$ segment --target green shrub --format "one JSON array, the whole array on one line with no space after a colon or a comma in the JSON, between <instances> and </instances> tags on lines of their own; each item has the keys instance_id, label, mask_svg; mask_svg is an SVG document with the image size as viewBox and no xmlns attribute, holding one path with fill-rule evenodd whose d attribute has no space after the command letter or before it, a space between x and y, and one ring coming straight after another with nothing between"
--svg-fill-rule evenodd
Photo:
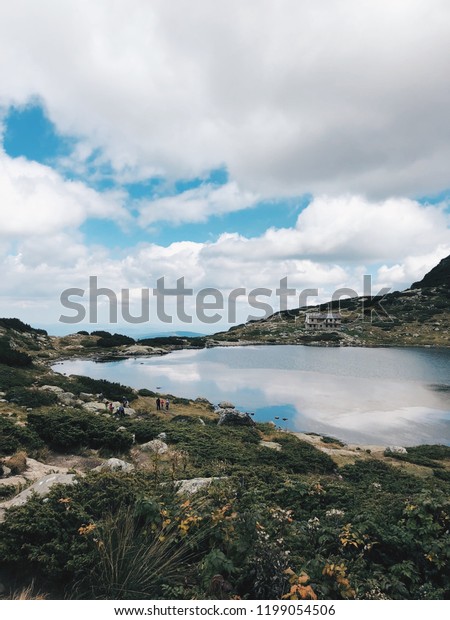
<instances>
[{"instance_id":1,"label":"green shrub","mask_svg":"<svg viewBox=\"0 0 450 620\"><path fill-rule=\"evenodd\" d=\"M49 447L62 452L71 452L84 448L101 449L108 453L122 453L128 451L132 444L132 437L128 432L117 431L118 421L82 411L67 408L63 410L54 409L44 413L33 412L28 414L28 425Z\"/></svg>"},{"instance_id":2,"label":"green shrub","mask_svg":"<svg viewBox=\"0 0 450 620\"><path fill-rule=\"evenodd\" d=\"M28 367L32 365L32 358L26 354L11 348L10 344L7 338L3 337L0 340L0 364L5 364L9 366L16 367Z\"/></svg>"},{"instance_id":3,"label":"green shrub","mask_svg":"<svg viewBox=\"0 0 450 620\"><path fill-rule=\"evenodd\" d=\"M156 393L152 391L145 388L138 390L138 395L142 397L156 397L157 395Z\"/></svg>"},{"instance_id":4,"label":"green shrub","mask_svg":"<svg viewBox=\"0 0 450 620\"><path fill-rule=\"evenodd\" d=\"M44 447L44 443L34 431L28 427L17 426L10 420L0 415L0 455L9 455L19 450L25 450L28 454L33 454L39 451Z\"/></svg>"},{"instance_id":5,"label":"green shrub","mask_svg":"<svg viewBox=\"0 0 450 620\"><path fill-rule=\"evenodd\" d=\"M47 335L47 331L42 329L36 329L16 318L0 318L0 326L8 329L12 329L18 332L23 333L34 333L38 334Z\"/></svg>"},{"instance_id":6,"label":"green shrub","mask_svg":"<svg viewBox=\"0 0 450 620\"><path fill-rule=\"evenodd\" d=\"M34 380L29 371L11 367L0 363L0 387L2 391L6 391L10 388L16 386L20 386L24 387L28 386L32 384Z\"/></svg>"},{"instance_id":7,"label":"green shrub","mask_svg":"<svg viewBox=\"0 0 450 620\"><path fill-rule=\"evenodd\" d=\"M6 399L20 406L35 408L46 406L50 406L56 404L58 400L57 395L52 392L43 390L17 386L8 390L6 394Z\"/></svg>"},{"instance_id":8,"label":"green shrub","mask_svg":"<svg viewBox=\"0 0 450 620\"><path fill-rule=\"evenodd\" d=\"M103 394L104 397L112 401L121 401L124 397L131 402L133 400L137 398L136 394L132 388L128 386L125 386L117 382L112 382L101 379L93 379L86 376L72 375L71 380L72 391L77 394L81 392L86 392L96 394Z\"/></svg>"},{"instance_id":9,"label":"green shrub","mask_svg":"<svg viewBox=\"0 0 450 620\"><path fill-rule=\"evenodd\" d=\"M450 447L443 445L421 445L419 446L407 447L407 454L398 454L385 451L385 455L395 459L423 466L434 468L444 468L443 464L436 461L446 460L450 460Z\"/></svg>"},{"instance_id":10,"label":"green shrub","mask_svg":"<svg viewBox=\"0 0 450 620\"><path fill-rule=\"evenodd\" d=\"M113 334L106 337L101 337L97 342L97 346L107 348L125 345L131 345L135 343L135 340L132 338L124 335L118 334Z\"/></svg>"}]
</instances>

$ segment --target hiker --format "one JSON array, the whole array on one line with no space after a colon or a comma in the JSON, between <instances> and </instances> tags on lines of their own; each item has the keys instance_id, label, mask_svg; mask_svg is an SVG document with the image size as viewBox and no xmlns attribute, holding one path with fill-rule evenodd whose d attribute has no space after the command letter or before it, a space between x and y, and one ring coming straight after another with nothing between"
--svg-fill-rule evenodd
<instances>
[{"instance_id":1,"label":"hiker","mask_svg":"<svg viewBox=\"0 0 450 620\"><path fill-rule=\"evenodd\" d=\"M117 410L118 415L121 419L121 417L125 417L125 409L123 405L120 405Z\"/></svg>"},{"instance_id":2,"label":"hiker","mask_svg":"<svg viewBox=\"0 0 450 620\"><path fill-rule=\"evenodd\" d=\"M164 410L165 406L165 401L162 397L160 400L160 405L162 410Z\"/></svg>"},{"instance_id":3,"label":"hiker","mask_svg":"<svg viewBox=\"0 0 450 620\"><path fill-rule=\"evenodd\" d=\"M156 400L156 406L158 412L161 408L161 401L159 397Z\"/></svg>"},{"instance_id":4,"label":"hiker","mask_svg":"<svg viewBox=\"0 0 450 620\"><path fill-rule=\"evenodd\" d=\"M169 399L166 399L165 404L165 410L168 411L169 409L170 402Z\"/></svg>"},{"instance_id":5,"label":"hiker","mask_svg":"<svg viewBox=\"0 0 450 620\"><path fill-rule=\"evenodd\" d=\"M114 406L112 402L110 402L109 405L109 410L111 414L114 413Z\"/></svg>"}]
</instances>

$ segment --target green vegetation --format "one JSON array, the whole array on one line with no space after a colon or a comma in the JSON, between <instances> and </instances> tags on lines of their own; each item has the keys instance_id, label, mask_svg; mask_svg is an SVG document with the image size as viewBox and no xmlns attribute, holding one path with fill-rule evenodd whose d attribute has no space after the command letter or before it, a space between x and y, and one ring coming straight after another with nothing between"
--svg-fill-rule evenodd
<instances>
[{"instance_id":1,"label":"green vegetation","mask_svg":"<svg viewBox=\"0 0 450 620\"><path fill-rule=\"evenodd\" d=\"M0 327L7 329L12 329L18 332L23 333L31 333L43 335L47 335L47 331L42 329L36 329L16 318L0 318Z\"/></svg>"},{"instance_id":2,"label":"green vegetation","mask_svg":"<svg viewBox=\"0 0 450 620\"><path fill-rule=\"evenodd\" d=\"M17 367L27 367L31 366L32 362L32 358L27 354L12 348L9 339L5 337L0 337L0 364L4 364L8 366Z\"/></svg>"},{"instance_id":3,"label":"green vegetation","mask_svg":"<svg viewBox=\"0 0 450 620\"><path fill-rule=\"evenodd\" d=\"M97 379L93 379L89 377L77 375L73 375L67 383L68 389L76 394L83 392L98 394L102 394L104 398L115 401L121 401L124 397L131 402L137 397L133 389L116 382L112 382L105 380Z\"/></svg>"},{"instance_id":4,"label":"green vegetation","mask_svg":"<svg viewBox=\"0 0 450 620\"><path fill-rule=\"evenodd\" d=\"M16 425L13 420L0 416L0 456L10 455L20 450L24 450L30 454L34 454L40 451L45 445L38 435L28 426L24 427Z\"/></svg>"},{"instance_id":5,"label":"green vegetation","mask_svg":"<svg viewBox=\"0 0 450 620\"><path fill-rule=\"evenodd\" d=\"M51 448L64 453L82 450L88 448L99 449L105 454L121 454L128 451L132 443L132 438L129 433L117 430L118 425L116 420L75 409L67 408L63 410L55 408L45 412L33 412L28 415L28 427Z\"/></svg>"},{"instance_id":6,"label":"green vegetation","mask_svg":"<svg viewBox=\"0 0 450 620\"><path fill-rule=\"evenodd\" d=\"M53 463L84 463L74 486L56 485L45 499L34 494L24 505L8 509L0 526L0 579L9 593L31 585L50 598L119 599L439 599L450 599L450 448L446 446L409 447L405 455L358 452L352 458L346 450L344 467L316 446L262 423L251 427L220 426L205 401L194 402L168 395L172 403L180 406L174 413L152 414L156 392L144 389L137 392L120 384L86 377L55 375L30 360L41 340L37 331L12 319L0 319L0 385L8 401L0 407L0 474L5 468L24 471L26 455ZM423 292L429 306L420 313L418 300L397 292L387 299L390 310L404 308L404 314L387 329L381 320L373 326L374 334L393 336L408 322L427 328L430 317L443 310L444 291ZM136 400L137 417L116 419L105 414L59 405L54 394L35 387L52 384L76 395L85 392L113 400ZM302 334L297 325L300 311L294 311L274 329L275 320L254 322L249 328L255 338L278 342L281 332L298 343L336 345L342 334ZM62 347L87 342L105 347L120 335L93 331L64 339ZM139 344L174 347L205 346L207 338L147 338ZM99 461L114 455L136 465L133 473L91 470ZM195 478L216 479L193 495L180 494L180 481ZM169 450L159 455L139 447L163 434ZM318 444L338 453L342 441L323 436ZM0 502L12 497L17 489L11 484L0 485ZM246 325L230 330L235 342L246 337ZM345 300L351 313L359 300ZM213 340L228 339L228 334L218 335Z\"/></svg>"},{"instance_id":7,"label":"green vegetation","mask_svg":"<svg viewBox=\"0 0 450 620\"><path fill-rule=\"evenodd\" d=\"M438 461L450 461L450 447L443 445L420 445L422 446L407 447L407 454L401 454L385 452L385 455L395 459L431 468L442 468L445 466Z\"/></svg>"},{"instance_id":8,"label":"green vegetation","mask_svg":"<svg viewBox=\"0 0 450 620\"><path fill-rule=\"evenodd\" d=\"M342 480L335 476L314 473L292 474L273 466L249 467L244 455L227 479L189 499L175 494L167 473L139 472L133 475L114 473L91 474L72 487L59 486L52 490L45 503L36 496L24 506L11 510L0 528L0 561L16 586L34 581L51 596L83 598L155 599L164 598L315 598L323 599L360 598L446 598L450 593L448 532L450 505L444 482L432 479L426 483L386 465L373 460L345 467ZM255 445L243 429L236 432L247 445Z\"/></svg>"},{"instance_id":9,"label":"green vegetation","mask_svg":"<svg viewBox=\"0 0 450 620\"><path fill-rule=\"evenodd\" d=\"M34 388L16 386L9 389L6 394L6 399L10 402L14 403L20 406L34 408L53 405L57 403L57 397L54 393Z\"/></svg>"}]
</instances>

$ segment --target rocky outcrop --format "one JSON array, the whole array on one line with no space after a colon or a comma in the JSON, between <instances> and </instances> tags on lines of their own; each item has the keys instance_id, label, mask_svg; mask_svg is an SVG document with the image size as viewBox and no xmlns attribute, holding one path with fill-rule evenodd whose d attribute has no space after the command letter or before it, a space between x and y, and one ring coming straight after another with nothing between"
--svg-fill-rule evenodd
<instances>
[{"instance_id":1,"label":"rocky outcrop","mask_svg":"<svg viewBox=\"0 0 450 620\"><path fill-rule=\"evenodd\" d=\"M48 494L52 488L54 486L58 484L71 485L75 484L75 474L50 474L38 480L28 488L17 495L13 498L5 502L0 505L0 523L4 517L4 511L9 508L20 506L24 505L33 494L44 496Z\"/></svg>"},{"instance_id":2,"label":"rocky outcrop","mask_svg":"<svg viewBox=\"0 0 450 620\"><path fill-rule=\"evenodd\" d=\"M158 454L162 454L166 453L169 449L168 445L160 439L155 439L153 440L141 445L140 448L141 451L153 453Z\"/></svg>"},{"instance_id":3,"label":"rocky outcrop","mask_svg":"<svg viewBox=\"0 0 450 620\"><path fill-rule=\"evenodd\" d=\"M420 281L413 283L411 287L412 289L423 288L427 288L439 286L445 286L450 287L450 256L448 256L441 260L440 263L430 270Z\"/></svg>"},{"instance_id":4,"label":"rocky outcrop","mask_svg":"<svg viewBox=\"0 0 450 620\"><path fill-rule=\"evenodd\" d=\"M259 444L260 446L272 449L277 451L281 451L282 447L281 444L277 443L278 442L266 441L262 440Z\"/></svg>"},{"instance_id":5,"label":"rocky outcrop","mask_svg":"<svg viewBox=\"0 0 450 620\"><path fill-rule=\"evenodd\" d=\"M208 487L214 482L228 479L225 477L212 477L210 478L195 478L187 480L180 480L175 483L177 489L177 493L181 495L182 494L192 495L200 490Z\"/></svg>"},{"instance_id":6,"label":"rocky outcrop","mask_svg":"<svg viewBox=\"0 0 450 620\"><path fill-rule=\"evenodd\" d=\"M219 403L219 408L222 409L235 409L235 405L228 401L223 401Z\"/></svg>"},{"instance_id":7,"label":"rocky outcrop","mask_svg":"<svg viewBox=\"0 0 450 620\"><path fill-rule=\"evenodd\" d=\"M135 468L133 464L127 462L117 458L110 458L99 466L94 468L92 471L98 472L105 471L121 471L127 473L133 472Z\"/></svg>"},{"instance_id":8,"label":"rocky outcrop","mask_svg":"<svg viewBox=\"0 0 450 620\"><path fill-rule=\"evenodd\" d=\"M218 426L255 426L255 423L248 413L238 411L234 409L220 409L216 412L219 414Z\"/></svg>"},{"instance_id":9,"label":"rocky outcrop","mask_svg":"<svg viewBox=\"0 0 450 620\"><path fill-rule=\"evenodd\" d=\"M399 446L388 446L385 451L386 456L387 455L392 454L407 454L407 452L406 448Z\"/></svg>"}]
</instances>

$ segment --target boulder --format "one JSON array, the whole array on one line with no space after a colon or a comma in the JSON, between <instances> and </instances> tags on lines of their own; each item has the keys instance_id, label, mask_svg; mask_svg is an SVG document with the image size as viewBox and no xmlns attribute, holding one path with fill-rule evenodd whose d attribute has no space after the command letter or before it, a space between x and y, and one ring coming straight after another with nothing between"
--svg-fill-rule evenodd
<instances>
[{"instance_id":1,"label":"boulder","mask_svg":"<svg viewBox=\"0 0 450 620\"><path fill-rule=\"evenodd\" d=\"M228 401L223 401L219 403L219 408L222 409L235 409L235 405Z\"/></svg>"},{"instance_id":2,"label":"boulder","mask_svg":"<svg viewBox=\"0 0 450 620\"><path fill-rule=\"evenodd\" d=\"M63 393L58 393L57 395L59 402L60 402L67 405L71 405L75 403L76 398L74 394L70 392L61 392Z\"/></svg>"},{"instance_id":3,"label":"boulder","mask_svg":"<svg viewBox=\"0 0 450 620\"><path fill-rule=\"evenodd\" d=\"M386 454L407 454L407 452L406 448L399 446L388 446L385 451Z\"/></svg>"},{"instance_id":4,"label":"boulder","mask_svg":"<svg viewBox=\"0 0 450 620\"><path fill-rule=\"evenodd\" d=\"M88 411L92 413L102 412L103 413L107 410L105 404L100 402L88 402L83 404L83 408Z\"/></svg>"},{"instance_id":5,"label":"boulder","mask_svg":"<svg viewBox=\"0 0 450 620\"><path fill-rule=\"evenodd\" d=\"M75 478L75 474L50 474L38 480L33 484L10 500L1 504L1 508L4 509L24 505L33 493L43 496L47 495L50 491L52 487L58 484L71 485L76 484Z\"/></svg>"},{"instance_id":6,"label":"boulder","mask_svg":"<svg viewBox=\"0 0 450 620\"><path fill-rule=\"evenodd\" d=\"M141 445L140 449L145 452L150 452L158 454L162 454L166 453L169 449L167 444L159 439L155 439L153 440Z\"/></svg>"},{"instance_id":7,"label":"boulder","mask_svg":"<svg viewBox=\"0 0 450 620\"><path fill-rule=\"evenodd\" d=\"M128 347L127 347L124 352L128 355L146 355L150 354L155 350L151 347L142 345L132 345Z\"/></svg>"},{"instance_id":8,"label":"boulder","mask_svg":"<svg viewBox=\"0 0 450 620\"><path fill-rule=\"evenodd\" d=\"M167 436L166 432L162 432L157 435L157 439L162 440L160 441L165 441L167 440Z\"/></svg>"},{"instance_id":9,"label":"boulder","mask_svg":"<svg viewBox=\"0 0 450 620\"><path fill-rule=\"evenodd\" d=\"M259 444L260 446L276 450L277 451L281 451L282 447L281 444L277 443L278 442L266 441L262 440Z\"/></svg>"},{"instance_id":10,"label":"boulder","mask_svg":"<svg viewBox=\"0 0 450 620\"><path fill-rule=\"evenodd\" d=\"M79 397L79 399L85 402L89 402L94 399L94 395L89 393L80 392Z\"/></svg>"},{"instance_id":11,"label":"boulder","mask_svg":"<svg viewBox=\"0 0 450 620\"><path fill-rule=\"evenodd\" d=\"M175 482L177 489L177 494L186 494L190 495L195 493L202 489L210 486L213 482L227 479L227 477L212 477L210 478L195 478L187 480L180 480Z\"/></svg>"},{"instance_id":12,"label":"boulder","mask_svg":"<svg viewBox=\"0 0 450 620\"><path fill-rule=\"evenodd\" d=\"M0 478L6 478L11 475L11 469L5 465L1 465L0 463Z\"/></svg>"},{"instance_id":13,"label":"boulder","mask_svg":"<svg viewBox=\"0 0 450 620\"><path fill-rule=\"evenodd\" d=\"M39 389L52 392L56 394L60 394L64 393L64 389L61 388L57 386L48 385L44 385Z\"/></svg>"},{"instance_id":14,"label":"boulder","mask_svg":"<svg viewBox=\"0 0 450 620\"><path fill-rule=\"evenodd\" d=\"M99 466L93 469L93 471L99 472L108 470L113 471L121 471L127 473L131 472L135 469L133 464L129 463L117 458L110 458Z\"/></svg>"},{"instance_id":15,"label":"boulder","mask_svg":"<svg viewBox=\"0 0 450 620\"><path fill-rule=\"evenodd\" d=\"M255 423L248 413L238 411L234 409L220 409L217 413L219 414L219 418L218 423L219 426L255 426Z\"/></svg>"}]
</instances>

